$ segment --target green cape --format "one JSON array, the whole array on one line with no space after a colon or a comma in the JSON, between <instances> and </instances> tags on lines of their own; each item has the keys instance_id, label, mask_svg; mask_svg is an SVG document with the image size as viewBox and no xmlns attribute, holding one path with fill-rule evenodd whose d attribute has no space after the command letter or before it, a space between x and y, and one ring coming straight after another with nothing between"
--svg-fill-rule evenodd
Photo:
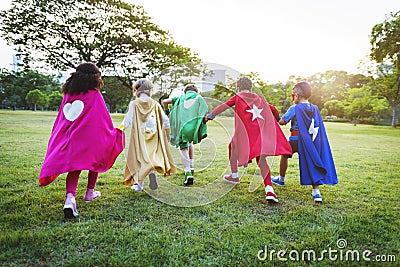
<instances>
[{"instance_id":1,"label":"green cape","mask_svg":"<svg viewBox=\"0 0 400 267\"><path fill-rule=\"evenodd\" d=\"M198 143L207 136L207 126L203 120L208 111L208 107L202 96L193 91L188 91L187 93L177 98L172 98L173 106L170 113L171 135L171 144L182 149L188 147L190 143L196 144Z\"/></svg>"}]
</instances>

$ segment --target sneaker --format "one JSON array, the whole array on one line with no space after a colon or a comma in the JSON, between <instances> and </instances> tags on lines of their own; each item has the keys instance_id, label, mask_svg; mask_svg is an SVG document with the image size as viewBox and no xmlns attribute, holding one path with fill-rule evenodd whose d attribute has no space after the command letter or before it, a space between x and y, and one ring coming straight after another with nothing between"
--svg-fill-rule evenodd
<instances>
[{"instance_id":1,"label":"sneaker","mask_svg":"<svg viewBox=\"0 0 400 267\"><path fill-rule=\"evenodd\" d=\"M89 202L101 196L101 193L98 191L94 191L94 189L88 189L87 188L86 193L84 197L84 201L87 202Z\"/></svg>"},{"instance_id":2,"label":"sneaker","mask_svg":"<svg viewBox=\"0 0 400 267\"><path fill-rule=\"evenodd\" d=\"M271 191L267 192L266 193L266 200L270 203L278 203L279 201L275 193L273 192L269 192Z\"/></svg>"},{"instance_id":3,"label":"sneaker","mask_svg":"<svg viewBox=\"0 0 400 267\"><path fill-rule=\"evenodd\" d=\"M140 192L144 189L138 184L133 184L135 185L131 186L131 189L137 192Z\"/></svg>"},{"instance_id":4,"label":"sneaker","mask_svg":"<svg viewBox=\"0 0 400 267\"><path fill-rule=\"evenodd\" d=\"M237 177L238 178L233 178L232 175L225 175L223 178L225 182L232 183L230 184L235 184L235 185L240 183L240 179Z\"/></svg>"},{"instance_id":5,"label":"sneaker","mask_svg":"<svg viewBox=\"0 0 400 267\"><path fill-rule=\"evenodd\" d=\"M280 180L279 176L275 177L272 177L271 182L272 180L272 184L273 183L280 186L284 186L285 182L284 181L280 181Z\"/></svg>"},{"instance_id":6,"label":"sneaker","mask_svg":"<svg viewBox=\"0 0 400 267\"><path fill-rule=\"evenodd\" d=\"M149 186L151 190L156 190L158 187L158 185L155 173L150 173L149 175L149 179L150 181Z\"/></svg>"},{"instance_id":7,"label":"sneaker","mask_svg":"<svg viewBox=\"0 0 400 267\"><path fill-rule=\"evenodd\" d=\"M72 219L78 216L78 212L76 206L76 202L75 197L71 194L67 194L67 196L64 207L63 208L64 215L66 219Z\"/></svg>"},{"instance_id":8,"label":"sneaker","mask_svg":"<svg viewBox=\"0 0 400 267\"><path fill-rule=\"evenodd\" d=\"M194 180L194 176L190 173L192 172L186 172L185 174L185 178L184 185L186 186L193 185Z\"/></svg>"},{"instance_id":9,"label":"sneaker","mask_svg":"<svg viewBox=\"0 0 400 267\"><path fill-rule=\"evenodd\" d=\"M321 203L322 203L323 200L321 195L319 194L317 194L313 196L313 198L314 202Z\"/></svg>"}]
</instances>

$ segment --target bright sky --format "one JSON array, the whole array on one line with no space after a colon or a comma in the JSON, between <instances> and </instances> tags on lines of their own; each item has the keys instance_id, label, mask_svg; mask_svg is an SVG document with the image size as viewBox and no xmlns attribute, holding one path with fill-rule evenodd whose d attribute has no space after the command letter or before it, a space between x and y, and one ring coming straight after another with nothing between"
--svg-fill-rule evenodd
<instances>
[{"instance_id":1,"label":"bright sky","mask_svg":"<svg viewBox=\"0 0 400 267\"><path fill-rule=\"evenodd\" d=\"M307 76L328 70L343 70L349 73L361 73L358 69L359 63L367 58L370 50L369 36L374 25L383 22L387 14L400 10L399 0L245 0L167 0L126 0L127 2L142 5L154 22L164 30L168 30L177 43L190 48L204 61L226 65L243 73L258 72L263 80L267 82L286 81L290 75ZM0 38L0 67L9 67L12 61L12 50ZM1 0L0 9L10 8L11 0Z\"/></svg>"}]
</instances>

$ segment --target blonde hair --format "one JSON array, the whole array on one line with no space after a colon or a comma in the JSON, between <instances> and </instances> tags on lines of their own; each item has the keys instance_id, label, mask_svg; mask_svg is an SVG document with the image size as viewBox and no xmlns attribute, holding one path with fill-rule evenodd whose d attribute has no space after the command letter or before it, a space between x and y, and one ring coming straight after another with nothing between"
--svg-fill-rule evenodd
<instances>
[{"instance_id":1,"label":"blonde hair","mask_svg":"<svg viewBox=\"0 0 400 267\"><path fill-rule=\"evenodd\" d=\"M153 85L149 80L145 78L141 78L134 84L133 89L133 93L136 94L137 97L141 97L139 96L144 93L145 94L150 97L152 95Z\"/></svg>"}]
</instances>

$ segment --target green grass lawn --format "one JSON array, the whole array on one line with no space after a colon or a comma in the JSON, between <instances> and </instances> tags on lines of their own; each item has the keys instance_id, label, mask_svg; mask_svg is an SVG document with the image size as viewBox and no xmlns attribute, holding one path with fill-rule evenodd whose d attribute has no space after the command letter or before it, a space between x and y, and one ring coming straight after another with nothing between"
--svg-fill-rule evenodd
<instances>
[{"instance_id":1,"label":"green grass lawn","mask_svg":"<svg viewBox=\"0 0 400 267\"><path fill-rule=\"evenodd\" d=\"M290 162L285 187L274 187L280 201L276 206L265 202L263 186L257 187L260 181L255 162L246 169L240 169L241 183L233 188L229 188L218 178L228 172L227 147L232 129L232 120L222 118L209 124L209 139L202 146L196 146L197 168L194 187L189 195L182 186L183 176L181 169L170 177L160 179L160 189L151 196L145 193L135 193L129 187L122 185L125 155L121 153L112 169L100 175L96 189L102 192L101 198L89 203L82 202L86 184L86 171L82 173L77 192L77 206L80 214L76 220L64 221L62 209L65 199L65 173L47 187L38 187L38 177L56 113L52 112L0 111L0 265L5 266L272 266L400 266L400 151L400 129L379 126L325 123L330 141L340 183L334 186L321 186L324 204L315 204L312 200L310 187L300 186L297 154ZM273 175L278 175L279 157L269 158ZM216 188L210 195L194 193L205 188ZM119 124L124 115L112 115L115 125ZM181 166L180 159L174 147L176 165ZM220 194L219 188L224 192L220 198L212 199L212 194ZM190 207L179 207L183 203L196 203ZM172 190L166 190L163 184L171 186ZM286 134L290 130L286 126L282 128ZM165 204L172 199L174 203ZM314 260L312 252L316 253Z\"/></svg>"}]
</instances>

